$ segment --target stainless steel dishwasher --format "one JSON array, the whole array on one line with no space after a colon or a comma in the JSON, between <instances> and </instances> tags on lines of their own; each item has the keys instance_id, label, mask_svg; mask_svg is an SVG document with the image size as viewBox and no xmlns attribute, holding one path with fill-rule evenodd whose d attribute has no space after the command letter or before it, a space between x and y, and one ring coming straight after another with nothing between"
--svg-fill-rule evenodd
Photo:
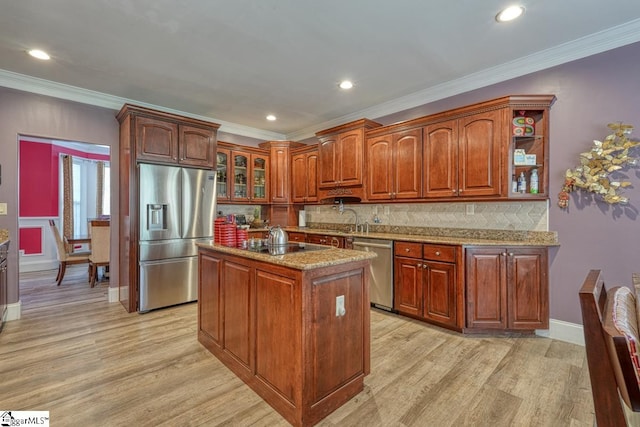
<instances>
[{"instance_id":1,"label":"stainless steel dishwasher","mask_svg":"<svg viewBox=\"0 0 640 427\"><path fill-rule=\"evenodd\" d=\"M353 249L356 250L375 252L378 256L371 260L370 270L371 272L370 295L371 305L389 311L393 311L393 241L387 240L358 237L354 237L353 244Z\"/></svg>"}]
</instances>

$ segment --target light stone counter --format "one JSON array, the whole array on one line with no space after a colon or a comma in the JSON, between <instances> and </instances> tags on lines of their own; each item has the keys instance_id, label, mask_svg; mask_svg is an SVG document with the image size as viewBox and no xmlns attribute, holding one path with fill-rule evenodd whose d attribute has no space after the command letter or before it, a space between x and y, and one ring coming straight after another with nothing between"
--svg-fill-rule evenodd
<instances>
[{"instance_id":1,"label":"light stone counter","mask_svg":"<svg viewBox=\"0 0 640 427\"><path fill-rule=\"evenodd\" d=\"M352 232L338 228L339 224L312 224L312 226L303 228L295 227L287 227L285 231L350 237L360 237L426 243L435 243L463 245L510 246L544 246L548 247L559 246L556 232L546 232L499 230L457 229L418 227L401 227L370 225L370 232Z\"/></svg>"},{"instance_id":2,"label":"light stone counter","mask_svg":"<svg viewBox=\"0 0 640 427\"><path fill-rule=\"evenodd\" d=\"M9 231L5 229L0 229L0 244L1 244L9 240Z\"/></svg>"},{"instance_id":3,"label":"light stone counter","mask_svg":"<svg viewBox=\"0 0 640 427\"><path fill-rule=\"evenodd\" d=\"M341 249L325 246L323 250L303 251L281 255L271 255L267 253L261 253L248 250L234 248L212 243L197 243L199 247L256 260L284 266L298 270L310 270L323 267L331 266L375 258L376 254L371 252L357 251L346 249ZM308 246L321 246L307 243Z\"/></svg>"}]
</instances>

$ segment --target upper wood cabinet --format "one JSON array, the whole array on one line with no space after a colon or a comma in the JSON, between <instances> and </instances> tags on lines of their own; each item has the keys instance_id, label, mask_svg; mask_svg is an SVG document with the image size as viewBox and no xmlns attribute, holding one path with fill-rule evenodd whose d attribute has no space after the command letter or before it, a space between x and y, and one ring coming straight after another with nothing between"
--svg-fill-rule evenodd
<instances>
[{"instance_id":1,"label":"upper wood cabinet","mask_svg":"<svg viewBox=\"0 0 640 427\"><path fill-rule=\"evenodd\" d=\"M502 120L502 111L498 110L475 114L459 119L428 125L424 128L423 166L424 198L455 197L498 196L502 193L501 180L501 148L503 139Z\"/></svg>"},{"instance_id":2,"label":"upper wood cabinet","mask_svg":"<svg viewBox=\"0 0 640 427\"><path fill-rule=\"evenodd\" d=\"M422 144L422 132L420 128L368 138L366 142L366 167L367 173L366 198L371 200L413 199L421 196Z\"/></svg>"},{"instance_id":3,"label":"upper wood cabinet","mask_svg":"<svg viewBox=\"0 0 640 427\"><path fill-rule=\"evenodd\" d=\"M305 145L291 141L267 141L259 145L261 148L269 151L270 163L270 196L269 203L284 204L290 203L292 182L291 165L291 149Z\"/></svg>"},{"instance_id":4,"label":"upper wood cabinet","mask_svg":"<svg viewBox=\"0 0 640 427\"><path fill-rule=\"evenodd\" d=\"M294 203L306 203L318 201L317 171L318 163L318 150L316 146L311 149L306 149L302 152L298 151L292 152L291 161L291 173L292 181L291 185L292 189L291 194L292 194L291 201Z\"/></svg>"},{"instance_id":5,"label":"upper wood cabinet","mask_svg":"<svg viewBox=\"0 0 640 427\"><path fill-rule=\"evenodd\" d=\"M216 165L216 128L208 127L200 127L162 119L142 116L135 119L136 138L136 147L137 159L160 163L174 163L191 166L215 169Z\"/></svg>"},{"instance_id":6,"label":"upper wood cabinet","mask_svg":"<svg viewBox=\"0 0 640 427\"><path fill-rule=\"evenodd\" d=\"M256 148L238 146L224 142L219 142L217 151L218 167L218 185L217 198L219 202L264 204L269 202L270 160L269 155L266 151Z\"/></svg>"},{"instance_id":7,"label":"upper wood cabinet","mask_svg":"<svg viewBox=\"0 0 640 427\"><path fill-rule=\"evenodd\" d=\"M364 132L369 129L380 126L380 124L366 119L362 119L316 133L319 139L318 152L319 150L318 184L320 188L331 188L343 186L359 186L363 185Z\"/></svg>"}]
</instances>

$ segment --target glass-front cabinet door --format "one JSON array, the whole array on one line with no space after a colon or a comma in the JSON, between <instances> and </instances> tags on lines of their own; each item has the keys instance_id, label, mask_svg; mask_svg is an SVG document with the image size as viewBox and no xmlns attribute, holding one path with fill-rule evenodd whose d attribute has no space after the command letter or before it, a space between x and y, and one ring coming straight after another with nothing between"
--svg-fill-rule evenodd
<instances>
[{"instance_id":1,"label":"glass-front cabinet door","mask_svg":"<svg viewBox=\"0 0 640 427\"><path fill-rule=\"evenodd\" d=\"M234 152L232 153L233 161L233 166L232 197L235 200L249 200L248 182L249 178L249 172L248 168L249 162L249 155L244 153Z\"/></svg>"},{"instance_id":2,"label":"glass-front cabinet door","mask_svg":"<svg viewBox=\"0 0 640 427\"><path fill-rule=\"evenodd\" d=\"M228 179L230 151L229 150L219 149L217 152L217 200L230 200L230 191Z\"/></svg>"},{"instance_id":3,"label":"glass-front cabinet door","mask_svg":"<svg viewBox=\"0 0 640 427\"><path fill-rule=\"evenodd\" d=\"M268 162L267 157L254 154L252 157L252 192L251 201L267 201L268 197L267 184L268 177L267 172L267 166Z\"/></svg>"}]
</instances>

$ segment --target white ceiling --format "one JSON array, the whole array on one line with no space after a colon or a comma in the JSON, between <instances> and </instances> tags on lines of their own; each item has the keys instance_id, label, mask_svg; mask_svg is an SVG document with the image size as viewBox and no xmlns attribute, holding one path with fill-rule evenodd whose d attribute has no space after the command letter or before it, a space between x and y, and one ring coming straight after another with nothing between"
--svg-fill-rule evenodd
<instances>
[{"instance_id":1,"label":"white ceiling","mask_svg":"<svg viewBox=\"0 0 640 427\"><path fill-rule=\"evenodd\" d=\"M125 101L220 122L222 131L263 139L304 139L325 128L361 117L375 118L613 48L640 41L640 0L521 0L527 11L521 19L509 24L497 24L493 18L499 10L513 2L504 0L47 0L1 1L0 6L0 85L118 109ZM35 61L24 52L34 46L48 51L53 58L47 62ZM349 92L338 90L337 83L348 77L357 85ZM276 123L264 120L268 112L278 116Z\"/></svg>"}]
</instances>

